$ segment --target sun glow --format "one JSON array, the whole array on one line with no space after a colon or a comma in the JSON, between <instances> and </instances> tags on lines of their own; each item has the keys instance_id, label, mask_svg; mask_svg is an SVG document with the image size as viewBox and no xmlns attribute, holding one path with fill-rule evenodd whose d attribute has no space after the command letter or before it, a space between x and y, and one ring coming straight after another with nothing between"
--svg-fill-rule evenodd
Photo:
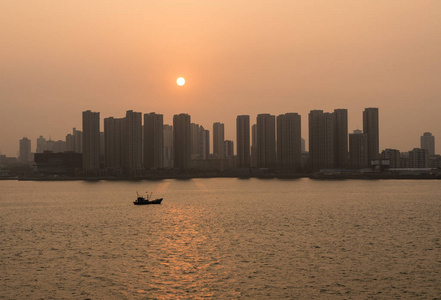
<instances>
[{"instance_id":1,"label":"sun glow","mask_svg":"<svg viewBox=\"0 0 441 300\"><path fill-rule=\"evenodd\" d=\"M176 83L177 81L177 85L182 86L185 84L185 79L182 77L178 77Z\"/></svg>"}]
</instances>

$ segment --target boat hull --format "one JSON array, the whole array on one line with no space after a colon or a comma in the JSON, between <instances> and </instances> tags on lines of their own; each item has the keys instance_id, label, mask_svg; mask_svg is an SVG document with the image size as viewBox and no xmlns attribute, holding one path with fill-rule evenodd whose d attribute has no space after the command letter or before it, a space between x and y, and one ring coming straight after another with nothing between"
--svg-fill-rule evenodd
<instances>
[{"instance_id":1,"label":"boat hull","mask_svg":"<svg viewBox=\"0 0 441 300\"><path fill-rule=\"evenodd\" d=\"M139 200L133 201L134 205L144 205L157 204L161 204L161 203L163 199L164 198L158 198L160 199L150 200L152 201L147 200L137 201Z\"/></svg>"}]
</instances>

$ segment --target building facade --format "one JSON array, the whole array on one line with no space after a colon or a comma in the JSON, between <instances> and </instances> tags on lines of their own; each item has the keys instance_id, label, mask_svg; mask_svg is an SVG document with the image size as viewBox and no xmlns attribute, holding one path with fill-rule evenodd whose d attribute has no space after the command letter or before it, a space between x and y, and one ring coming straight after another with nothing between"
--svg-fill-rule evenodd
<instances>
[{"instance_id":1,"label":"building facade","mask_svg":"<svg viewBox=\"0 0 441 300\"><path fill-rule=\"evenodd\" d=\"M257 156L257 168L276 168L276 149L275 126L275 116L268 114L259 114L257 117Z\"/></svg>"},{"instance_id":2,"label":"building facade","mask_svg":"<svg viewBox=\"0 0 441 300\"><path fill-rule=\"evenodd\" d=\"M277 116L277 161L279 169L293 172L301 170L301 155L302 151L301 134L301 116L296 113L288 113Z\"/></svg>"},{"instance_id":3,"label":"building facade","mask_svg":"<svg viewBox=\"0 0 441 300\"><path fill-rule=\"evenodd\" d=\"M122 154L123 140L124 118L119 118L109 117L104 119L104 139L105 155L105 167L109 175L122 175Z\"/></svg>"},{"instance_id":4,"label":"building facade","mask_svg":"<svg viewBox=\"0 0 441 300\"><path fill-rule=\"evenodd\" d=\"M409 151L409 167L412 168L427 168L429 159L428 151L426 149L416 148L412 149L414 150Z\"/></svg>"},{"instance_id":5,"label":"building facade","mask_svg":"<svg viewBox=\"0 0 441 300\"><path fill-rule=\"evenodd\" d=\"M174 164L174 168L182 170L187 170L191 168L191 141L190 126L191 120L190 115L186 114L181 114L173 116L173 142Z\"/></svg>"},{"instance_id":6,"label":"building facade","mask_svg":"<svg viewBox=\"0 0 441 300\"><path fill-rule=\"evenodd\" d=\"M367 135L360 130L354 130L353 134L349 134L349 167L352 169L362 169L368 167L368 153L367 149L368 145L368 139Z\"/></svg>"},{"instance_id":7,"label":"building facade","mask_svg":"<svg viewBox=\"0 0 441 300\"><path fill-rule=\"evenodd\" d=\"M251 167L253 168L257 168L258 166L257 160L258 162L257 153L257 124L253 124L251 128Z\"/></svg>"},{"instance_id":8,"label":"building facade","mask_svg":"<svg viewBox=\"0 0 441 300\"><path fill-rule=\"evenodd\" d=\"M91 175L97 175L99 171L100 165L100 113L88 110L82 113L83 131L82 137L83 155L82 157L83 161L83 170L86 174Z\"/></svg>"},{"instance_id":9,"label":"building facade","mask_svg":"<svg viewBox=\"0 0 441 300\"><path fill-rule=\"evenodd\" d=\"M333 113L325 113L321 110L312 110L309 114L309 156L310 166L312 171L317 171L321 169L329 169L335 167L335 156L334 152L335 138L335 118Z\"/></svg>"},{"instance_id":10,"label":"building facade","mask_svg":"<svg viewBox=\"0 0 441 300\"><path fill-rule=\"evenodd\" d=\"M395 149L391 149L389 148L387 149L386 149L381 152L380 157L382 161L385 160L389 161L389 167L392 168L400 168L400 159L401 155L399 150Z\"/></svg>"},{"instance_id":11,"label":"building facade","mask_svg":"<svg viewBox=\"0 0 441 300\"><path fill-rule=\"evenodd\" d=\"M213 124L213 152L214 156L218 159L222 159L224 156L224 124L219 122L217 122Z\"/></svg>"},{"instance_id":12,"label":"building facade","mask_svg":"<svg viewBox=\"0 0 441 300\"><path fill-rule=\"evenodd\" d=\"M246 168L250 167L250 119L249 115L239 115L236 119L236 143L237 147L236 151L237 155L238 167L242 168Z\"/></svg>"},{"instance_id":13,"label":"building facade","mask_svg":"<svg viewBox=\"0 0 441 300\"><path fill-rule=\"evenodd\" d=\"M122 139L123 143L122 152L122 165L124 174L130 176L136 176L141 175L143 169L142 162L142 155L143 157L142 148L142 116L141 112L135 112L131 110L126 112L126 116L123 122L123 134Z\"/></svg>"},{"instance_id":14,"label":"building facade","mask_svg":"<svg viewBox=\"0 0 441 300\"><path fill-rule=\"evenodd\" d=\"M225 158L229 158L234 156L234 142L230 140L225 140L224 143L224 156Z\"/></svg>"},{"instance_id":15,"label":"building facade","mask_svg":"<svg viewBox=\"0 0 441 300\"><path fill-rule=\"evenodd\" d=\"M209 158L210 152L210 134L209 130L205 130L203 126L200 126L199 129L199 158L202 160L206 160Z\"/></svg>"},{"instance_id":16,"label":"building facade","mask_svg":"<svg viewBox=\"0 0 441 300\"><path fill-rule=\"evenodd\" d=\"M334 152L335 157L334 162L334 167L337 168L344 169L348 167L348 113L347 109L335 109L334 112L335 123L334 144L335 149Z\"/></svg>"},{"instance_id":17,"label":"building facade","mask_svg":"<svg viewBox=\"0 0 441 300\"><path fill-rule=\"evenodd\" d=\"M429 158L430 157L434 155L435 155L435 138L430 132L426 132L421 136L420 141L420 145L421 149L424 149L428 151Z\"/></svg>"},{"instance_id":18,"label":"building facade","mask_svg":"<svg viewBox=\"0 0 441 300\"><path fill-rule=\"evenodd\" d=\"M170 125L164 124L163 127L163 137L164 149L163 147L164 152L163 156L164 160L164 168L169 169L173 168L173 127Z\"/></svg>"},{"instance_id":19,"label":"building facade","mask_svg":"<svg viewBox=\"0 0 441 300\"><path fill-rule=\"evenodd\" d=\"M144 154L144 168L149 169L157 169L164 168L164 161L163 159L164 155L163 128L163 115L152 112L153 113L148 114L144 114L144 146L143 150Z\"/></svg>"},{"instance_id":20,"label":"building facade","mask_svg":"<svg viewBox=\"0 0 441 300\"><path fill-rule=\"evenodd\" d=\"M200 157L200 126L199 124L191 123L190 125L190 129L191 149L191 159L199 159Z\"/></svg>"},{"instance_id":21,"label":"building facade","mask_svg":"<svg viewBox=\"0 0 441 300\"><path fill-rule=\"evenodd\" d=\"M26 136L19 141L19 162L26 163L28 163L32 161L31 144L31 140L29 140Z\"/></svg>"},{"instance_id":22,"label":"building facade","mask_svg":"<svg viewBox=\"0 0 441 300\"><path fill-rule=\"evenodd\" d=\"M378 160L379 156L379 112L378 108L366 108L363 113L363 132L367 134L368 140L368 163L370 167L372 161Z\"/></svg>"}]
</instances>

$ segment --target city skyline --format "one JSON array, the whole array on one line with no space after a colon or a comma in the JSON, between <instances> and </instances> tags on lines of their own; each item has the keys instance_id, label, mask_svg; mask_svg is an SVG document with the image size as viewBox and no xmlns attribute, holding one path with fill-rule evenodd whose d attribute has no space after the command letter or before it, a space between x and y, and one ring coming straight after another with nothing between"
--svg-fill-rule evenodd
<instances>
[{"instance_id":1,"label":"city skyline","mask_svg":"<svg viewBox=\"0 0 441 300\"><path fill-rule=\"evenodd\" d=\"M37 153L34 158L37 165L50 157L50 155L64 152L66 160L77 158L69 153L82 153L82 168L85 176L96 176L106 174L112 176L141 176L151 171L155 172L161 169L174 169L179 171L196 170L216 170L257 168L263 170L277 170L290 173L313 172L326 169L347 170L394 168L439 168L441 155L436 155L434 146L435 138L430 132L425 132L421 137L421 146L408 151L388 148L379 150L379 124L380 116L378 108L368 107L363 112L363 131L359 130L349 133L347 127L347 109L334 109L333 113L320 110L311 110L308 116L310 153L302 151L301 116L296 113L288 113L279 115L259 114L250 130L249 115L237 115L236 131L237 137L237 155L234 154L234 141L223 139L224 124L219 122L213 123L212 143L215 147L210 153L210 132L198 124L191 122L191 116L183 113L173 116L173 126L163 124L163 115L152 112L145 114L142 123L142 113L129 110L124 118L104 117L104 131L100 131L100 112L86 111L82 112L83 132L73 128L73 134L67 134L65 142L48 140L41 136L37 140ZM25 137L20 142L20 150L19 161L26 163L31 162L31 141ZM82 144L74 142L82 136ZM250 136L252 141L251 148L249 144Z\"/></svg>"},{"instance_id":2,"label":"city skyline","mask_svg":"<svg viewBox=\"0 0 441 300\"><path fill-rule=\"evenodd\" d=\"M416 147L420 147L420 138L424 132L429 132L435 137L437 136L436 132L440 132L439 137L441 134L441 130L436 130L427 129L420 132L416 132L414 137L404 133L403 136L396 136L390 141L385 140L383 133L391 130L383 128L383 111L380 106L381 116L379 121L380 123L380 142L379 146L380 150L389 148L396 149L403 151L409 151ZM18 157L18 150L17 141L25 137L33 141L41 136L48 137L54 141L61 140L65 140L66 134L74 128L81 128L81 119L77 117L78 121L74 124L80 124L76 126L65 124L66 132L54 137L53 134L37 133L33 136L26 134L22 136L17 136L17 140L14 141L13 145L7 145L10 147L5 147L1 143L0 154L9 156ZM347 110L348 126L348 133L358 130L363 130L363 111L366 107L360 109L360 111L351 113L345 108L332 108L328 111L338 110L342 109ZM269 113L276 116L281 114L290 113L297 113L304 117L301 121L301 136L306 140L306 150L309 151L308 145L309 141L308 137L309 131L307 116L312 109L307 111L304 115L296 111ZM225 140L232 140L236 143L236 115L227 118L235 120L232 123L227 125L227 122L219 121L225 125ZM399 142L391 143L397 140L409 140L408 144L408 148L401 148L393 145ZM211 132L215 122L210 122L209 119L207 124L196 121L197 123L206 128ZM257 116L265 113L258 113L254 115L243 113L250 116L250 126L256 123ZM173 116L164 115L164 124L173 124ZM435 139L435 149L441 149L441 138ZM122 113L118 112L114 118L121 118L125 116ZM100 128L104 128L104 118L100 118ZM31 151L36 152L36 143L32 143ZM1 150L10 148L14 150L7 152ZM35 126L28 126L31 128L27 131L33 131ZM56 127L53 131L60 131L60 127ZM210 140L211 150L213 146L212 140ZM187 113L194 119L195 119L191 113ZM142 114L151 112L141 111ZM318 108L321 111L326 109ZM356 126L351 126L351 124L356 124ZM394 125L395 130L398 126ZM439 127L441 129L441 121ZM162 112L157 112L161 114Z\"/></svg>"},{"instance_id":3,"label":"city skyline","mask_svg":"<svg viewBox=\"0 0 441 300\"><path fill-rule=\"evenodd\" d=\"M260 113L275 115L292 112L302 115L302 136L307 137L306 117L310 110L319 109L326 111L343 108L348 110L348 132L363 128L360 113L365 107L379 107L382 115L380 148L413 149L423 132L431 132L435 136L441 136L441 126L439 119L441 87L438 83L441 73L441 37L439 30L441 23L441 2L400 0L381 2L326 1L322 0L288 2L284 1L236 1L234 5L226 3L178 2L158 3L114 0L112 5L99 1L92 3L66 3L44 0L28 4L24 8L19 2L9 1L0 3L2 46L0 50L0 91L0 142L0 152L9 156L17 156L17 141L25 136L34 141L40 135L61 139L72 127L81 128L81 121L77 116L84 110L100 111L103 116L118 116L123 111L158 112L164 115L164 123L171 124L173 115L185 112L205 128L210 128L213 121L225 123L225 139L234 140L236 115L248 114L253 119ZM187 80L184 86L177 86L176 79L182 76ZM439 137L435 148L441 148Z\"/></svg>"},{"instance_id":4,"label":"city skyline","mask_svg":"<svg viewBox=\"0 0 441 300\"><path fill-rule=\"evenodd\" d=\"M441 183L441 0L330 0L244 0L228 1L168 0L18 1L0 1L0 214L2 229L2 297L10 299L231 299L438 298L441 293L440 260L441 203L437 194Z\"/></svg>"},{"instance_id":5,"label":"city skyline","mask_svg":"<svg viewBox=\"0 0 441 300\"><path fill-rule=\"evenodd\" d=\"M56 151L54 152L74 151L75 146L79 141L75 142L75 138L76 132L83 133L74 127L73 128L73 135L68 133L61 139L52 139L51 137L47 141L44 136L40 134L38 138L35 139L36 143L31 143L31 153L42 152L38 151L39 143L40 138L45 142L49 142L53 143L53 146L49 146L49 148L52 152L53 147ZM343 143L340 148L349 150L349 135L356 131L361 130L362 133L367 133L363 129L363 125L359 128L352 129L348 130L349 126L345 126L351 121L348 117L348 113L347 109L337 108L339 109L334 109L334 114L339 114L332 117L335 119L336 125L334 126L339 126L336 124L344 124L344 128L341 136L346 136L346 141L340 139L340 142L334 141L339 144ZM420 134L418 142L414 143L409 149L402 149L391 147L387 147L383 148L379 146L378 151L378 155L380 155L381 151L387 149L396 149L402 152L407 152L412 150L415 148L422 148L427 150L432 154L434 150L432 148L437 149L436 146L437 140L434 135L430 132L425 132ZM210 136L210 130L213 137L207 139L207 145L208 149L207 154L216 154L214 151L215 136L213 135L215 126L222 125L222 132L226 132L229 128L222 123L218 122L212 122L211 125L211 129L206 130ZM365 114L370 111L375 111L376 115L375 123L376 122L376 129L380 131L379 138L377 136L376 139L379 140L379 145L384 143L387 144L387 142L382 143L381 132L381 122L381 114L378 108L367 107L361 112L362 118L362 125ZM310 124L307 124L311 121L305 121L307 122L306 126L301 125L304 120L301 121L301 115L294 112L287 112L279 115L279 117L286 114L295 114L300 116L300 120L298 122L300 123L301 131L301 139L305 141L306 145L310 146L309 141L310 132L309 128ZM340 161L343 159L340 157L348 156L343 153L347 150L339 150L344 151L342 154L338 155L337 147L334 151L337 151L331 155L332 159L336 161L335 167L341 167L350 166L349 157L345 158L347 159L346 163ZM122 120L125 118L119 118L112 116L99 117L100 112L96 112L98 113L99 126L102 137L104 140L104 129L106 125L106 120L111 119L114 121ZM251 130L253 125L256 125L260 115L265 115L272 116L276 117L278 115L264 114L258 114L254 120L248 115L244 115L250 118L249 124L250 128L250 148L252 147L251 142L252 134ZM160 116L163 126L170 125L163 121L165 117L161 114L158 114L154 112L145 113L143 112L139 112L141 118L145 120L145 115L155 115ZM224 137L224 141L228 140L232 140L235 145L237 144L237 128L238 124L236 124L237 119L234 125L234 132L235 136L230 139ZM428 146L423 145L423 139L426 135L430 135L431 140L431 151L427 148ZM275 143L279 142L278 141L277 137L277 121L275 121L275 131L274 135ZM191 123L192 126L195 125L199 127L203 130L205 129L202 125ZM11 157L15 157L19 158L19 149L16 150L17 156L12 155ZM307 135L303 136L304 126L306 127ZM323 110L310 110L308 115L312 112L320 111L323 112ZM143 157L142 160L146 159L145 152L141 156ZM67 143L65 145L61 145L56 145L61 142ZM237 150L234 146L234 154L237 155ZM306 152L310 151L309 147L306 147ZM133 112L133 110L129 110L125 113ZM343 113L343 117L336 117ZM20 140L24 138L28 138L28 136L23 136ZM338 127L332 129L332 131L337 130ZM81 112L83 113L91 111L89 110ZM180 113L175 115L185 114L186 113ZM342 120L340 122L336 121L340 119ZM223 142L222 144L222 153L223 151ZM145 137L143 134L142 141ZM144 124L141 119L141 122L140 123ZM174 124L172 120L171 125ZM77 144L76 146L78 149L79 147ZM436 150L434 154L437 154ZM191 116L190 114L186 114L187 115ZM375 157L371 159L372 161ZM82 148L82 145L79 146ZM31 141L33 139L29 139Z\"/></svg>"}]
</instances>

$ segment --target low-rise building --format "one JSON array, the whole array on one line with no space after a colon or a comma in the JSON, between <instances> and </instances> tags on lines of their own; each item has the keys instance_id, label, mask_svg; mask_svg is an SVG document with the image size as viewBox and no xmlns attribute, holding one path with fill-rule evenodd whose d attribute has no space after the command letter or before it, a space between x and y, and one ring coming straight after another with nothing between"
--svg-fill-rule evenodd
<instances>
[{"instance_id":1,"label":"low-rise building","mask_svg":"<svg viewBox=\"0 0 441 300\"><path fill-rule=\"evenodd\" d=\"M42 175L64 175L71 176L73 175L82 168L82 154L73 152L55 153L48 151L41 153L36 153L34 157L35 164L37 172Z\"/></svg>"}]
</instances>

